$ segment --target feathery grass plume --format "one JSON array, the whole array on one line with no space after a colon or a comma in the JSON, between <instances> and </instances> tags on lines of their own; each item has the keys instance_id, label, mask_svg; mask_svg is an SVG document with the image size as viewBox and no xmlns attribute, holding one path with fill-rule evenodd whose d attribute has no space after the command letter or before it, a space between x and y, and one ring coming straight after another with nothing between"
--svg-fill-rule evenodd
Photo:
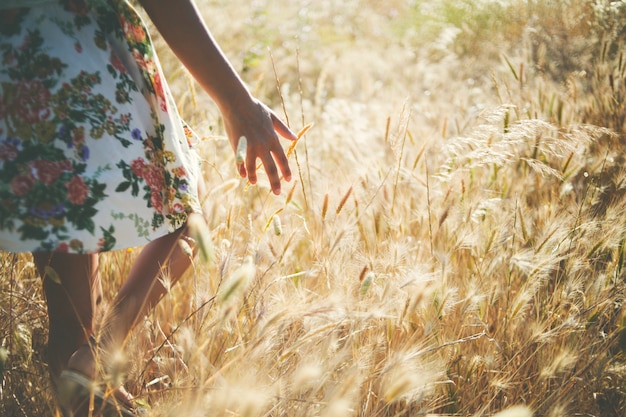
<instances>
[{"instance_id":1,"label":"feathery grass plume","mask_svg":"<svg viewBox=\"0 0 626 417\"><path fill-rule=\"evenodd\" d=\"M350 415L353 415L355 411L353 401L346 398L337 398L332 400L326 404L319 417L342 417Z\"/></svg>"},{"instance_id":2,"label":"feathery grass plume","mask_svg":"<svg viewBox=\"0 0 626 417\"><path fill-rule=\"evenodd\" d=\"M526 406L522 405L517 405L508 408L497 413L492 417L533 417L533 413L531 409Z\"/></svg>"},{"instance_id":3,"label":"feathery grass plume","mask_svg":"<svg viewBox=\"0 0 626 417\"><path fill-rule=\"evenodd\" d=\"M46 277L56 284L61 285L62 283L60 278L55 269L48 265L46 265L44 269Z\"/></svg>"},{"instance_id":4,"label":"feathery grass plume","mask_svg":"<svg viewBox=\"0 0 626 417\"><path fill-rule=\"evenodd\" d=\"M213 261L214 255L214 249L211 240L210 231L204 218L201 215L193 213L188 217L187 226L189 230L189 234L196 244L203 262L209 263Z\"/></svg>"},{"instance_id":5,"label":"feathery grass plume","mask_svg":"<svg viewBox=\"0 0 626 417\"><path fill-rule=\"evenodd\" d=\"M553 358L551 358L551 363L550 363L540 371L540 378L546 379L556 377L560 373L565 372L569 370L576 365L579 356L571 352L567 352L566 350L562 350L561 352L557 352Z\"/></svg>"},{"instance_id":6,"label":"feathery grass plume","mask_svg":"<svg viewBox=\"0 0 626 417\"><path fill-rule=\"evenodd\" d=\"M109 387L117 387L122 386L126 378L129 367L130 356L126 355L121 349L117 349L113 352L108 352L102 357L97 358L97 360L106 361L106 369L104 369L105 382L107 383Z\"/></svg>"},{"instance_id":7,"label":"feathery grass plume","mask_svg":"<svg viewBox=\"0 0 626 417\"><path fill-rule=\"evenodd\" d=\"M551 406L548 414L546 415L549 417L568 417L572 415L572 413L568 406L565 403L564 405L562 400L558 400L555 404L551 404Z\"/></svg>"},{"instance_id":8,"label":"feathery grass plume","mask_svg":"<svg viewBox=\"0 0 626 417\"><path fill-rule=\"evenodd\" d=\"M276 214L271 218L273 219L272 221L274 233L275 235L280 236L282 233L282 226L280 218L281 217L277 214Z\"/></svg>"},{"instance_id":9,"label":"feathery grass plume","mask_svg":"<svg viewBox=\"0 0 626 417\"><path fill-rule=\"evenodd\" d=\"M300 395L316 388L322 380L323 372L323 365L321 364L311 362L307 362L299 365L295 371L293 372L291 388L294 393Z\"/></svg>"},{"instance_id":10,"label":"feathery grass plume","mask_svg":"<svg viewBox=\"0 0 626 417\"><path fill-rule=\"evenodd\" d=\"M325 220L328 208L329 198L329 196L327 192L324 197L324 198L321 215L322 222Z\"/></svg>"},{"instance_id":11,"label":"feathery grass plume","mask_svg":"<svg viewBox=\"0 0 626 417\"><path fill-rule=\"evenodd\" d=\"M250 374L254 368L253 366L241 366L242 370L248 369L250 372L242 372L238 377L234 375L226 375L217 383L203 395L198 394L199 397L196 404L191 404L190 408L184 411L182 415L195 417L214 416L225 416L229 415L245 417L259 417L265 414L263 411L267 410L272 397L270 390L262 384L256 384L254 376ZM180 415L180 407L172 415L172 417Z\"/></svg>"},{"instance_id":12,"label":"feathery grass plume","mask_svg":"<svg viewBox=\"0 0 626 417\"><path fill-rule=\"evenodd\" d=\"M239 180L234 178L230 179L222 182L211 190L209 194L209 196L213 196L216 194L223 194L235 188L239 184Z\"/></svg>"},{"instance_id":13,"label":"feathery grass plume","mask_svg":"<svg viewBox=\"0 0 626 417\"><path fill-rule=\"evenodd\" d=\"M239 386L233 387L233 391L232 394L234 403L236 404L234 408L237 410L237 415L244 417L257 417L263 414L258 411L261 410L265 410L272 398L270 393L263 389L264 388L256 385L253 385L249 387L243 388Z\"/></svg>"},{"instance_id":14,"label":"feathery grass plume","mask_svg":"<svg viewBox=\"0 0 626 417\"><path fill-rule=\"evenodd\" d=\"M256 266L251 256L246 258L240 267L233 272L230 277L227 278L220 289L218 295L219 302L225 303L237 294L243 293L251 282L256 274Z\"/></svg>"},{"instance_id":15,"label":"feathery grass plume","mask_svg":"<svg viewBox=\"0 0 626 417\"><path fill-rule=\"evenodd\" d=\"M420 369L415 364L411 364L408 358L394 363L385 371L385 375L382 396L387 403L392 403L404 400L409 401L423 399L425 395L431 393L439 376L435 373L426 369Z\"/></svg>"},{"instance_id":16,"label":"feathery grass plume","mask_svg":"<svg viewBox=\"0 0 626 417\"><path fill-rule=\"evenodd\" d=\"M3 347L0 347L0 378L3 378L9 355L9 354L8 350Z\"/></svg>"},{"instance_id":17,"label":"feathery grass plume","mask_svg":"<svg viewBox=\"0 0 626 417\"><path fill-rule=\"evenodd\" d=\"M282 228L281 221L279 215L284 209L282 208L277 209L268 220L263 230L266 231L268 230L270 226L272 226L275 234L277 236L282 234Z\"/></svg>"},{"instance_id":18,"label":"feathery grass plume","mask_svg":"<svg viewBox=\"0 0 626 417\"><path fill-rule=\"evenodd\" d=\"M181 249L189 258L193 258L194 254L192 249L190 245L186 240L182 239L178 239L178 244Z\"/></svg>"}]
</instances>

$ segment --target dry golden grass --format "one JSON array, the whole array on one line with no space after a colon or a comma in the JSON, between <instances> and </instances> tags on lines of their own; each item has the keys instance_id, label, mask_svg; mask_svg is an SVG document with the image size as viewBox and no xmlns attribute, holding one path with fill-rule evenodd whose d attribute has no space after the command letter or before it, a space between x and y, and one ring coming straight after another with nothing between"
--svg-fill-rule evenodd
<instances>
[{"instance_id":1,"label":"dry golden grass","mask_svg":"<svg viewBox=\"0 0 626 417\"><path fill-rule=\"evenodd\" d=\"M220 126L219 113L158 40L164 66L185 117L205 139L200 144L210 196L206 204L211 246L207 260L197 259L191 272L135 330L126 350L127 387L151 406L150 416L336 416L495 415L499 417L592 415L621 416L626 408L625 377L626 319L623 312L626 242L623 85L619 9L593 8L591 2L400 1L376 2L371 0L258 2L200 0L209 25L256 95L284 113L295 132L313 123L290 155L295 179L275 198L265 182L253 187L235 177L235 159ZM0 256L0 341L9 358L3 361L0 412L9 416L51 415L54 409L44 375L45 307L29 256ZM108 300L124 276L135 252L103 254L102 269Z\"/></svg>"}]
</instances>

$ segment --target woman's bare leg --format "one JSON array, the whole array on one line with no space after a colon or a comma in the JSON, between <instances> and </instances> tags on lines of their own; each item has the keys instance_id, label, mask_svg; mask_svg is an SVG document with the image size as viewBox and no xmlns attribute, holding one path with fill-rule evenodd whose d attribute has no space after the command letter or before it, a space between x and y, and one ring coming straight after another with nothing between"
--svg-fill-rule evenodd
<instances>
[{"instance_id":1,"label":"woman's bare leg","mask_svg":"<svg viewBox=\"0 0 626 417\"><path fill-rule=\"evenodd\" d=\"M96 358L96 353L91 346L83 345L72 355L68 363L68 368L79 372L92 379L97 378L98 368L97 360L106 368L108 359L106 354L120 350L134 325L152 309L166 293L167 289L160 279L169 280L168 286L175 284L184 274L191 264L192 258L182 250L178 243L179 239L185 239L194 252L195 246L192 240L187 238L187 226L172 233L157 239L144 247L132 266L128 276L111 306L99 328L99 353L105 354ZM122 388L115 393L117 399L131 406L132 397ZM199 181L198 186L200 201L204 202L206 193L203 181ZM202 216L199 214L191 214L191 216Z\"/></svg>"},{"instance_id":2,"label":"woman's bare leg","mask_svg":"<svg viewBox=\"0 0 626 417\"><path fill-rule=\"evenodd\" d=\"M131 268L129 275L111 304L100 327L100 347L103 352L113 352L122 348L125 340L133 326L153 308L167 291L161 280L168 279L172 285L179 280L191 264L191 258L181 250L178 240L185 237L184 232L186 228L182 228L172 233L157 239L144 247ZM87 346L82 346L71 358L69 362L69 368L76 370L91 378L95 378L97 374L97 366L93 351ZM101 358L106 362L107 358Z\"/></svg>"},{"instance_id":3,"label":"woman's bare leg","mask_svg":"<svg viewBox=\"0 0 626 417\"><path fill-rule=\"evenodd\" d=\"M48 309L49 326L48 347L48 364L52 380L55 385L59 375L67 366L69 358L92 335L98 306L101 302L102 294L101 284L98 272L98 256L94 254L88 255L82 255L61 253L41 252L33 254L34 261L39 274L43 280L43 287Z\"/></svg>"}]
</instances>

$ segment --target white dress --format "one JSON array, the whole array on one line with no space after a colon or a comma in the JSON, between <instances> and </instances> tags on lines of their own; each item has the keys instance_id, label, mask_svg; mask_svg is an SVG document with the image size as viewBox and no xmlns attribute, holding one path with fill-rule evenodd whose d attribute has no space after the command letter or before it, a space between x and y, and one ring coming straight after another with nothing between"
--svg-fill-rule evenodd
<instances>
[{"instance_id":1,"label":"white dress","mask_svg":"<svg viewBox=\"0 0 626 417\"><path fill-rule=\"evenodd\" d=\"M125 0L37 0L29 7L11 8L0 0L0 250L17 252L50 251L90 253L143 245L182 226L190 212L201 212L196 188L200 174L199 159L191 145L192 134L181 119L174 104L146 28L135 10Z\"/></svg>"}]
</instances>

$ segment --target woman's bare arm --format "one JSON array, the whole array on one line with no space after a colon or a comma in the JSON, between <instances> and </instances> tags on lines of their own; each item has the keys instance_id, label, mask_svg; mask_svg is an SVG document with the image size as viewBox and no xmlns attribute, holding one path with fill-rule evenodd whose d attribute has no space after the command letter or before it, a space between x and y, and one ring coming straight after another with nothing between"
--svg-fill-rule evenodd
<instances>
[{"instance_id":1,"label":"woman's bare arm","mask_svg":"<svg viewBox=\"0 0 626 417\"><path fill-rule=\"evenodd\" d=\"M278 168L288 182L292 176L286 156L279 142L277 133L290 140L296 139L295 134L268 108L252 96L241 79L227 59L208 29L192 0L139 0L160 33L173 51L198 82L217 104L224 118L226 132L234 150L240 137L247 137L247 153L245 163L238 167L241 176L247 176L251 183L257 183L256 160L261 159L269 179L273 192L279 195L281 187Z\"/></svg>"}]
</instances>

